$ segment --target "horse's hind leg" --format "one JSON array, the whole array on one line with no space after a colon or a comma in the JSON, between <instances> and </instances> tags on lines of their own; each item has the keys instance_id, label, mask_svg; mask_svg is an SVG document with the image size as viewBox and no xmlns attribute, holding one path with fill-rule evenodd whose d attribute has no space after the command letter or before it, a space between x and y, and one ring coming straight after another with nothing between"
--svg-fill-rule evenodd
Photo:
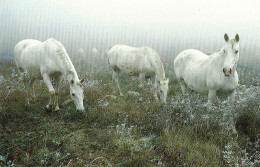
<instances>
[{"instance_id":1,"label":"horse's hind leg","mask_svg":"<svg viewBox=\"0 0 260 167\"><path fill-rule=\"evenodd\" d=\"M113 75L112 73L113 78L117 85L120 95L121 96L123 96L122 92L120 88L118 78L118 73L120 73L113 70Z\"/></svg>"},{"instance_id":2,"label":"horse's hind leg","mask_svg":"<svg viewBox=\"0 0 260 167\"><path fill-rule=\"evenodd\" d=\"M35 98L35 95L34 84L33 84L35 80L36 79L32 78L29 80L29 88L31 92L32 101L34 102Z\"/></svg>"},{"instance_id":3,"label":"horse's hind leg","mask_svg":"<svg viewBox=\"0 0 260 167\"><path fill-rule=\"evenodd\" d=\"M30 101L29 88L28 80L25 76L23 79L24 84L24 88L26 95L26 100L29 105Z\"/></svg>"},{"instance_id":4,"label":"horse's hind leg","mask_svg":"<svg viewBox=\"0 0 260 167\"><path fill-rule=\"evenodd\" d=\"M186 95L186 92L187 86L183 79L178 79L179 84L180 84L183 95Z\"/></svg>"},{"instance_id":5,"label":"horse's hind leg","mask_svg":"<svg viewBox=\"0 0 260 167\"><path fill-rule=\"evenodd\" d=\"M144 81L145 75L144 73L140 73L139 76L140 83L139 86L141 89L144 85Z\"/></svg>"},{"instance_id":6,"label":"horse's hind leg","mask_svg":"<svg viewBox=\"0 0 260 167\"><path fill-rule=\"evenodd\" d=\"M24 87L26 95L26 100L29 105L30 101L30 83L29 83L31 79L27 71L24 71L20 74L22 74L23 81L24 83Z\"/></svg>"}]
</instances>

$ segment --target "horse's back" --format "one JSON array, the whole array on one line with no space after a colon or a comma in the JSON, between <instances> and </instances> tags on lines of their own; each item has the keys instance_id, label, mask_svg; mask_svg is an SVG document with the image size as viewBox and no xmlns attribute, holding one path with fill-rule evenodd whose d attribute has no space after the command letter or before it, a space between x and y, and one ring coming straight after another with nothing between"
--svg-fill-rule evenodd
<instances>
[{"instance_id":1,"label":"horse's back","mask_svg":"<svg viewBox=\"0 0 260 167\"><path fill-rule=\"evenodd\" d=\"M64 48L63 44L57 40L52 38L50 38L46 40L43 42L43 46L44 45L46 49L51 50L57 51L55 50L59 49Z\"/></svg>"},{"instance_id":2,"label":"horse's back","mask_svg":"<svg viewBox=\"0 0 260 167\"><path fill-rule=\"evenodd\" d=\"M129 46L121 44L119 45L115 45L108 51L108 55L109 57L114 56L118 56L123 57L127 55L132 56L130 53L135 52L139 52L141 48L142 48L144 47L138 48Z\"/></svg>"},{"instance_id":3,"label":"horse's back","mask_svg":"<svg viewBox=\"0 0 260 167\"><path fill-rule=\"evenodd\" d=\"M140 72L149 73L154 73L154 65L157 60L161 60L160 59L155 57L159 55L151 48L149 47L133 47L125 45L114 45L109 51L107 55L108 55L108 60L109 64L112 68L119 69L128 73L139 74Z\"/></svg>"},{"instance_id":4,"label":"horse's back","mask_svg":"<svg viewBox=\"0 0 260 167\"><path fill-rule=\"evenodd\" d=\"M158 54L152 49L152 48L144 46L145 47L133 47L121 44L122 45L114 45L108 52L108 58L110 58L115 57L124 59L127 58L132 57L137 58L141 58L147 56L151 57Z\"/></svg>"},{"instance_id":5,"label":"horse's back","mask_svg":"<svg viewBox=\"0 0 260 167\"><path fill-rule=\"evenodd\" d=\"M176 58L175 59L174 64L180 63L181 62L185 63L194 62L198 62L203 61L209 58L208 57L208 56L202 52L198 50L192 49L189 49L185 50L178 54Z\"/></svg>"},{"instance_id":6,"label":"horse's back","mask_svg":"<svg viewBox=\"0 0 260 167\"><path fill-rule=\"evenodd\" d=\"M14 49L14 59L17 66L18 67L20 67L21 63L20 65L21 61L21 56L22 56L24 52L28 52L28 49L29 51L31 47L37 45L41 44L42 42L37 40L31 39L26 39L24 40L23 40L17 43Z\"/></svg>"},{"instance_id":7,"label":"horse's back","mask_svg":"<svg viewBox=\"0 0 260 167\"><path fill-rule=\"evenodd\" d=\"M192 49L187 49L178 54L174 61L174 68L177 73L176 75L177 75L182 72L188 67L200 66L206 62L209 58L209 56L208 56L202 52L198 50Z\"/></svg>"},{"instance_id":8,"label":"horse's back","mask_svg":"<svg viewBox=\"0 0 260 167\"><path fill-rule=\"evenodd\" d=\"M54 39L50 38L43 42L31 39L27 39L19 42L15 47L14 52L15 60L17 67L23 71L26 70L32 75L36 78L40 78L41 73L44 71L50 72L57 71L61 71L63 67L62 63L64 62L60 60L69 60L66 62L70 63L68 56L64 47L60 42Z\"/></svg>"}]
</instances>

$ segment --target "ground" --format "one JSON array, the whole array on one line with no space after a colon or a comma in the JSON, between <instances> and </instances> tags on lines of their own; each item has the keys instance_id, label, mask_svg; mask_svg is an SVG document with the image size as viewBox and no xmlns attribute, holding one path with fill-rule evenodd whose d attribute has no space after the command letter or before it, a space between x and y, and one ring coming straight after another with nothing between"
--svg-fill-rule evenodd
<instances>
[{"instance_id":1,"label":"ground","mask_svg":"<svg viewBox=\"0 0 260 167\"><path fill-rule=\"evenodd\" d=\"M61 111L47 113L44 109L48 101L48 93L44 84L38 80L35 84L36 90L36 102L32 104L26 104L24 89L16 70L13 60L0 61L0 166L122 166L126 167L143 166L255 166L260 165L260 110L260 89L258 85L259 71L239 66L240 83L234 106L229 106L226 100L219 100L210 110L206 105L206 96L193 93L188 97L182 96L180 87L176 81L171 63L165 65L166 72L170 79L168 96L166 106L154 100L150 87L139 88L137 78L120 75L120 84L125 97L120 97L115 85L112 84L111 72L105 63L98 65L83 64L75 66L81 79L86 78L84 86L85 95L84 104L86 111L82 112L75 112L75 106L72 102L64 103L69 98L69 88L66 82L62 83L61 94ZM127 91L139 92L132 93Z\"/></svg>"}]
</instances>

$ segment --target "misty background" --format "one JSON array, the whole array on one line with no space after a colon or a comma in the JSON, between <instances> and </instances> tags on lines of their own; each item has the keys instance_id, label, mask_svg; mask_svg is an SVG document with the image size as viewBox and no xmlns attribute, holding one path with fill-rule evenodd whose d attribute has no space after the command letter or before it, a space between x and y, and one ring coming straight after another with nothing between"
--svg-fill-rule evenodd
<instances>
[{"instance_id":1,"label":"misty background","mask_svg":"<svg viewBox=\"0 0 260 167\"><path fill-rule=\"evenodd\" d=\"M221 0L214 1L202 0L191 1L185 0L180 1L174 0L85 0L70 1L68 0L0 0L0 59L7 58L13 58L13 50L15 45L20 41L24 39L35 39L43 41L49 38L54 38L61 42L65 47L70 57L73 59L83 52L87 55L93 54L93 48L97 49L96 57L101 56L114 44L124 44L137 47L148 46L156 50L164 63L171 62L182 50L191 48L198 49L207 54L213 53L224 46L224 33L228 33L229 37L233 38L237 32L240 37L240 57L239 64L246 65L260 70L260 2L256 0L231 0L229 1Z\"/></svg>"}]
</instances>

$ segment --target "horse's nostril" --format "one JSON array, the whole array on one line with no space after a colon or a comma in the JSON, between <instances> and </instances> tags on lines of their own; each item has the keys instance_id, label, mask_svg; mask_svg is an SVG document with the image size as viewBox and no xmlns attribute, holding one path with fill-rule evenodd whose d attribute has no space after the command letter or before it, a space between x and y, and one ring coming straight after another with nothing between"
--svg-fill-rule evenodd
<instances>
[{"instance_id":1,"label":"horse's nostril","mask_svg":"<svg viewBox=\"0 0 260 167\"><path fill-rule=\"evenodd\" d=\"M78 113L80 110L77 110Z\"/></svg>"},{"instance_id":2,"label":"horse's nostril","mask_svg":"<svg viewBox=\"0 0 260 167\"><path fill-rule=\"evenodd\" d=\"M231 73L231 67L230 69L230 75Z\"/></svg>"},{"instance_id":3,"label":"horse's nostril","mask_svg":"<svg viewBox=\"0 0 260 167\"><path fill-rule=\"evenodd\" d=\"M223 73L225 73L225 68L223 68Z\"/></svg>"}]
</instances>

